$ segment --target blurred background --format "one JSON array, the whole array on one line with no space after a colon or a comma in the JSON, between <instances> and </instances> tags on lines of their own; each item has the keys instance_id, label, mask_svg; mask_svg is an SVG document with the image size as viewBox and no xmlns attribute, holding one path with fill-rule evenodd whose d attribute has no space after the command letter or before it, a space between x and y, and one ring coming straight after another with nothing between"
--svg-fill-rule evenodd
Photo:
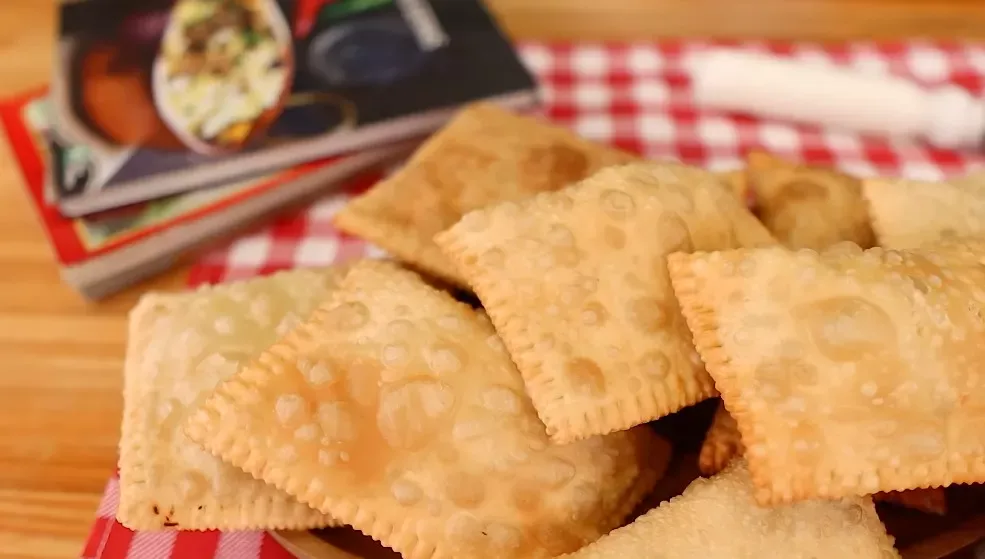
<instances>
[{"instance_id":1,"label":"blurred background","mask_svg":"<svg viewBox=\"0 0 985 559\"><path fill-rule=\"evenodd\" d=\"M107 208L126 199L92 202L95 206L67 205L57 210L31 208L45 201L26 192L23 164L12 144L0 149L0 454L0 558L76 557L88 533L108 475L115 468L120 412L120 383L126 314L140 294L150 289L177 289L186 286L188 265L175 265L130 289L118 289L111 279L72 276L74 261L52 249L51 231L40 225L38 213L51 212L50 225L70 214L86 214L88 208ZM885 44L968 44L980 46L985 36L985 2L976 0L486 0L488 10L514 44L575 44L587 42L628 42L646 44L672 40L806 41L818 45L875 41ZM0 5L0 97L23 101L3 118L35 114L24 109L59 74L52 70L60 55L58 4L51 0L1 0ZM99 138L114 137L101 157L134 160L125 145L129 133L143 142L152 136L155 148L195 144L159 122L134 132L135 113L129 112L116 133L110 117ZM324 128L341 128L378 109L373 100L322 97ZM360 73L366 66L358 59L352 67L309 69L313 80L348 80L349 92L374 87L365 80L398 78ZM117 95L104 109L132 109L137 105L114 81L95 94L101 100ZM213 144L159 164L180 170L210 155ZM89 236L112 236L123 226L107 217L86 231ZM63 170L70 178L92 180L96 171L84 166ZM74 281L99 294L99 303L82 298ZM522 91L525 76L517 69L512 88ZM406 52L398 38L386 57ZM67 81L68 96L82 92L77 82ZM127 214L124 227L135 227L132 214ZM463 89L462 99L482 96ZM65 165L73 164L71 149L66 150ZM380 121L393 116L378 110ZM34 123L37 130L47 131L46 124ZM364 141L359 149L377 147ZM307 133L291 129L285 135Z\"/></svg>"}]
</instances>

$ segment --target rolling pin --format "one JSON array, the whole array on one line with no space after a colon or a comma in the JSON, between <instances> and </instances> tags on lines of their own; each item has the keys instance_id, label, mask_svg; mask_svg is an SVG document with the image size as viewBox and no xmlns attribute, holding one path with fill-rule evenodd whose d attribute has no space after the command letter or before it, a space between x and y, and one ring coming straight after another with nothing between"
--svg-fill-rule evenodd
<instances>
[{"instance_id":1,"label":"rolling pin","mask_svg":"<svg viewBox=\"0 0 985 559\"><path fill-rule=\"evenodd\" d=\"M695 53L690 62L693 92L699 107L752 114L760 117L819 125L825 127L904 139L920 139L942 148L974 148L985 144L985 104L964 89L951 85L929 88L906 79L889 75L875 75L816 61L803 61L732 49L713 49Z\"/></svg>"}]
</instances>

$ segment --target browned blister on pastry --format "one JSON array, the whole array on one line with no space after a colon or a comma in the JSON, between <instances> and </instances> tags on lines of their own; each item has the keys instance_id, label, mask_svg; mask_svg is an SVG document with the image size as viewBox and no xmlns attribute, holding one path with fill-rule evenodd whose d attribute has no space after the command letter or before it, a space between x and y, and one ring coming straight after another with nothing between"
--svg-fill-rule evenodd
<instances>
[{"instance_id":1,"label":"browned blister on pastry","mask_svg":"<svg viewBox=\"0 0 985 559\"><path fill-rule=\"evenodd\" d=\"M668 414L717 394L692 344L691 335L681 315L667 275L666 255L672 252L770 244L774 242L762 225L707 171L677 164L640 163L605 169L573 187L554 193L545 193L519 203L507 203L472 213L435 239L457 265L483 303L524 378L527 390L554 441L562 443L584 437L624 429Z\"/></svg>"},{"instance_id":2,"label":"browned blister on pastry","mask_svg":"<svg viewBox=\"0 0 985 559\"><path fill-rule=\"evenodd\" d=\"M668 259L675 290L698 349L740 430L760 503L768 503L985 481L985 376L978 372L985 355L985 241L950 242L911 251L863 250L847 243L820 253L772 248L672 256Z\"/></svg>"},{"instance_id":3,"label":"browned blister on pastry","mask_svg":"<svg viewBox=\"0 0 985 559\"><path fill-rule=\"evenodd\" d=\"M736 457L744 454L740 433L734 419L720 403L705 437L699 455L699 468L702 474L706 476L717 474Z\"/></svg>"},{"instance_id":4,"label":"browned blister on pastry","mask_svg":"<svg viewBox=\"0 0 985 559\"><path fill-rule=\"evenodd\" d=\"M448 295L426 285L416 274L387 264L368 262L355 266L333 298L304 324L219 388L187 426L189 435L219 456L411 558L490 557L549 557L575 549L616 527L651 488L668 460L669 445L646 427L563 446L552 445L523 388L522 381L488 319Z\"/></svg>"},{"instance_id":5,"label":"browned blister on pastry","mask_svg":"<svg viewBox=\"0 0 985 559\"><path fill-rule=\"evenodd\" d=\"M864 183L864 194L879 242L884 248L907 249L946 239L965 237L985 237L985 173L977 173L945 182L931 182L897 179L867 179Z\"/></svg>"},{"instance_id":6,"label":"browned blister on pastry","mask_svg":"<svg viewBox=\"0 0 985 559\"><path fill-rule=\"evenodd\" d=\"M726 465L736 457L744 455L745 451L737 424L723 405L719 405L703 443L699 457L699 467L702 474L706 476L713 475L724 469ZM942 488L929 488L898 491L880 492L873 494L873 500L890 502L903 507L941 515L947 513L946 491Z\"/></svg>"},{"instance_id":7,"label":"browned blister on pastry","mask_svg":"<svg viewBox=\"0 0 985 559\"><path fill-rule=\"evenodd\" d=\"M332 519L213 456L188 439L181 428L194 409L211 393L214 387L300 322L334 289L343 268L321 270L297 270L268 277L177 294L152 294L145 296L131 313L124 377L124 412L120 450L120 502L117 517L125 526L137 530L172 528L188 530L304 529L329 525Z\"/></svg>"},{"instance_id":8,"label":"browned blister on pastry","mask_svg":"<svg viewBox=\"0 0 985 559\"><path fill-rule=\"evenodd\" d=\"M340 229L368 240L415 267L461 286L467 286L454 267L433 243L434 235L456 223L465 213L494 203L523 198L539 192L556 190L579 180L606 166L633 161L636 156L583 139L567 130L536 119L517 115L489 104L479 103L463 110L445 127L424 144L400 170L348 204L336 217L335 222Z\"/></svg>"},{"instance_id":9,"label":"browned blister on pastry","mask_svg":"<svg viewBox=\"0 0 985 559\"><path fill-rule=\"evenodd\" d=\"M751 152L747 158L747 179L756 199L760 217L766 226L780 242L791 248L805 248L822 249L842 241L850 241L866 248L876 244L862 195L862 184L858 178L829 168L797 164L760 152Z\"/></svg>"},{"instance_id":10,"label":"browned blister on pastry","mask_svg":"<svg viewBox=\"0 0 985 559\"><path fill-rule=\"evenodd\" d=\"M893 538L886 533L869 498L854 497L837 500L813 500L767 508L758 506L753 497L754 489L743 461L735 460L721 473L709 479L697 478L683 493L577 552L563 557L574 559L684 559L703 558L726 559L766 558L803 559L829 558L848 559L899 559L900 555L893 547Z\"/></svg>"}]
</instances>

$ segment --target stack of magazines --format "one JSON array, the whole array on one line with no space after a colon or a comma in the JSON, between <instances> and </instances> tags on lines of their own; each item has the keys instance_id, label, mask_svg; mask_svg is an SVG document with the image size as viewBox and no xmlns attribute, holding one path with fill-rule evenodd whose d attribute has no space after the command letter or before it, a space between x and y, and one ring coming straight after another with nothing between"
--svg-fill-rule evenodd
<instances>
[{"instance_id":1,"label":"stack of magazines","mask_svg":"<svg viewBox=\"0 0 985 559\"><path fill-rule=\"evenodd\" d=\"M51 86L0 103L0 118L67 282L89 298L101 298L171 266L176 259L277 213L326 193L354 175L400 159L421 138L440 126L463 104L485 99L518 109L537 102L536 84L480 0L86 0L63 0Z\"/></svg>"}]
</instances>

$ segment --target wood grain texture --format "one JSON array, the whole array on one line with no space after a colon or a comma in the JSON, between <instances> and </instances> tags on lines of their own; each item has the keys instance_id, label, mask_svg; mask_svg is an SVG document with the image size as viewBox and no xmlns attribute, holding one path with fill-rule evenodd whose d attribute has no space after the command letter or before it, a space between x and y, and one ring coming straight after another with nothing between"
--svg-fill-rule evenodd
<instances>
[{"instance_id":1,"label":"wood grain texture","mask_svg":"<svg viewBox=\"0 0 985 559\"><path fill-rule=\"evenodd\" d=\"M985 38L985 4L977 0L760 0L752 1L718 0L491 0L490 5L513 37L564 40L607 40L679 37L703 37L835 41L859 39L895 39L921 37L951 39Z\"/></svg>"},{"instance_id":2,"label":"wood grain texture","mask_svg":"<svg viewBox=\"0 0 985 559\"><path fill-rule=\"evenodd\" d=\"M54 259L21 187L20 178L5 142L0 142L0 479L0 559L70 557L79 553L107 476L115 467L126 312L141 292L150 289L179 289L185 277L181 270L97 305L87 304L60 282ZM830 40L910 37L985 38L985 4L977 0L759 0L755 2L715 0L490 0L490 7L513 36L520 39L621 40L700 36ZM55 6L54 0L1 0L0 13L0 95L5 96L46 82L50 67Z\"/></svg>"}]
</instances>

